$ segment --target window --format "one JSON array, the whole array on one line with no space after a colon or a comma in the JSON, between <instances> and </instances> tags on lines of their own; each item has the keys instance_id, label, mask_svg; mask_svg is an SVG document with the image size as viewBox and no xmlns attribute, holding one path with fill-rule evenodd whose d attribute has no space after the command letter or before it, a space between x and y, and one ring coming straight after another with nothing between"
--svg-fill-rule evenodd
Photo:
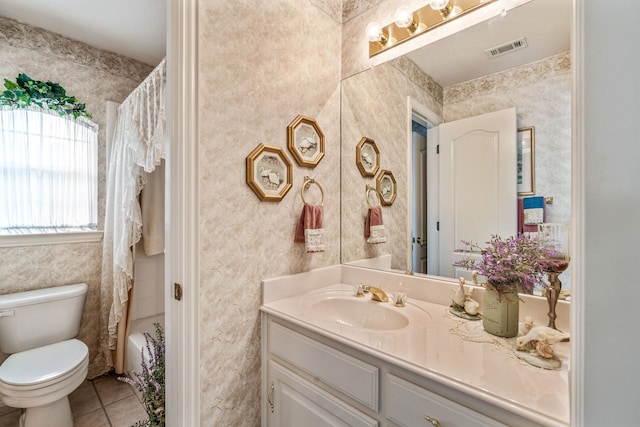
<instances>
[{"instance_id":1,"label":"window","mask_svg":"<svg viewBox=\"0 0 640 427\"><path fill-rule=\"evenodd\" d=\"M0 113L0 234L23 234L97 230L97 125L83 118L75 119L44 110L28 108L20 109L1 108Z\"/></svg>"}]
</instances>

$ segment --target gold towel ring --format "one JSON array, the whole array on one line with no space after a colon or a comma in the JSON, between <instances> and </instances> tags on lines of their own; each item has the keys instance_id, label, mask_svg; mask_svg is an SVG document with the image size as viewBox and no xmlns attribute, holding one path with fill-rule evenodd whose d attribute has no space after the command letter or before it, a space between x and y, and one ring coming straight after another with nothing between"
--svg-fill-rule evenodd
<instances>
[{"instance_id":1,"label":"gold towel ring","mask_svg":"<svg viewBox=\"0 0 640 427\"><path fill-rule=\"evenodd\" d=\"M315 184L319 189L321 193L321 200L320 205L324 205L324 192L322 187L315 179L308 177L310 176L306 176L304 177L304 181L300 194L303 202L304 204L308 203L305 200L304 195L304 191L310 189L308 188L312 185L310 184Z\"/></svg>"},{"instance_id":2,"label":"gold towel ring","mask_svg":"<svg viewBox=\"0 0 640 427\"><path fill-rule=\"evenodd\" d=\"M370 203L370 193L372 190L377 197L378 203L377 207L382 205L381 195L380 197L380 195L374 187L370 185L366 185L366 198L367 204L369 208L373 208L372 207Z\"/></svg>"}]
</instances>

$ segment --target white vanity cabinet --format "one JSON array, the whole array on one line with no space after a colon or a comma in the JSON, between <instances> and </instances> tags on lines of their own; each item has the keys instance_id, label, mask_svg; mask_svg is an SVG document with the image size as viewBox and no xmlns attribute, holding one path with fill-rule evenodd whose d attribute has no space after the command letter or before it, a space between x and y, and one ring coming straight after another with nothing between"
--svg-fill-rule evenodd
<instances>
[{"instance_id":1,"label":"white vanity cabinet","mask_svg":"<svg viewBox=\"0 0 640 427\"><path fill-rule=\"evenodd\" d=\"M350 426L359 427L374 427L379 425L376 420L364 414L318 387L276 362L271 361L268 366L268 370L270 379L267 399L268 413L266 425L270 426L287 427L297 426L312 427Z\"/></svg>"},{"instance_id":2,"label":"white vanity cabinet","mask_svg":"<svg viewBox=\"0 0 640 427\"><path fill-rule=\"evenodd\" d=\"M383 406L386 411L387 419L392 421L397 425L409 427L424 425L431 425L445 427L505 427L505 425L423 388L419 387L392 374L387 374L387 385Z\"/></svg>"},{"instance_id":3,"label":"white vanity cabinet","mask_svg":"<svg viewBox=\"0 0 640 427\"><path fill-rule=\"evenodd\" d=\"M262 427L321 426L389 426L494 427L506 425L417 385L396 374L403 371L384 361L341 343L263 313L263 337L262 348L263 368Z\"/></svg>"}]
</instances>

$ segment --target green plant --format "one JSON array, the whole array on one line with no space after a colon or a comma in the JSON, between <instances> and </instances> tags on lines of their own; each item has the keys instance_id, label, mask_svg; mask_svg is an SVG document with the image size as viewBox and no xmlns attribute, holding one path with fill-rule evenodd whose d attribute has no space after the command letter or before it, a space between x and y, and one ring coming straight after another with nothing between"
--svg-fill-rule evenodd
<instances>
[{"instance_id":1,"label":"green plant","mask_svg":"<svg viewBox=\"0 0 640 427\"><path fill-rule=\"evenodd\" d=\"M78 103L76 96L67 96L65 89L57 83L48 81L46 82L34 80L25 74L20 73L14 82L4 78L4 84L5 90L0 95L0 106L9 106L17 108L23 108L35 105L41 108L46 108L56 111L60 116L71 115L75 118L82 116L89 118L92 117L91 113L87 112L83 103Z\"/></svg>"},{"instance_id":2,"label":"green plant","mask_svg":"<svg viewBox=\"0 0 640 427\"><path fill-rule=\"evenodd\" d=\"M560 262L553 259L557 254L554 250L540 244L537 238L531 238L524 235L504 239L497 235L493 235L487 246L483 248L472 242L462 241L465 245L465 258L454 263L454 265L476 271L487 278L487 287L500 293L518 291L519 286L526 293L538 285L543 285L544 276L548 270ZM481 252L480 260L470 257L473 252Z\"/></svg>"},{"instance_id":3,"label":"green plant","mask_svg":"<svg viewBox=\"0 0 640 427\"><path fill-rule=\"evenodd\" d=\"M148 415L148 419L136 423L133 427L165 427L165 341L163 327L158 323L154 323L156 338L152 337L148 332L144 333L146 345L141 358L142 373L132 372L133 378L125 377L119 377L118 379L135 387L141 392L142 398L142 402ZM149 365L145 359L145 349L150 358Z\"/></svg>"}]
</instances>

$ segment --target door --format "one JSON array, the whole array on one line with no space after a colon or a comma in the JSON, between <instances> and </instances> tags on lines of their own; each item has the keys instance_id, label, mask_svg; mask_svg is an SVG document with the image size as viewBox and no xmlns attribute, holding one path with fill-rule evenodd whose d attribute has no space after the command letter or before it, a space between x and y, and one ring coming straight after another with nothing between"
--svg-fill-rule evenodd
<instances>
[{"instance_id":1,"label":"door","mask_svg":"<svg viewBox=\"0 0 640 427\"><path fill-rule=\"evenodd\" d=\"M427 133L427 128L414 120L412 126L412 167L414 172L412 176L413 181L412 186L412 209L413 213L412 218L412 271L420 273L427 273L427 191L427 155L426 151Z\"/></svg>"},{"instance_id":2,"label":"door","mask_svg":"<svg viewBox=\"0 0 640 427\"><path fill-rule=\"evenodd\" d=\"M452 265L456 260L461 259L462 255L459 251L465 248L462 240L475 242L482 246L495 234L506 237L515 235L517 231L516 138L516 108L499 111L439 125L439 177L440 189L439 193L440 261L440 275L450 277L462 277L470 278L470 273Z\"/></svg>"}]
</instances>

